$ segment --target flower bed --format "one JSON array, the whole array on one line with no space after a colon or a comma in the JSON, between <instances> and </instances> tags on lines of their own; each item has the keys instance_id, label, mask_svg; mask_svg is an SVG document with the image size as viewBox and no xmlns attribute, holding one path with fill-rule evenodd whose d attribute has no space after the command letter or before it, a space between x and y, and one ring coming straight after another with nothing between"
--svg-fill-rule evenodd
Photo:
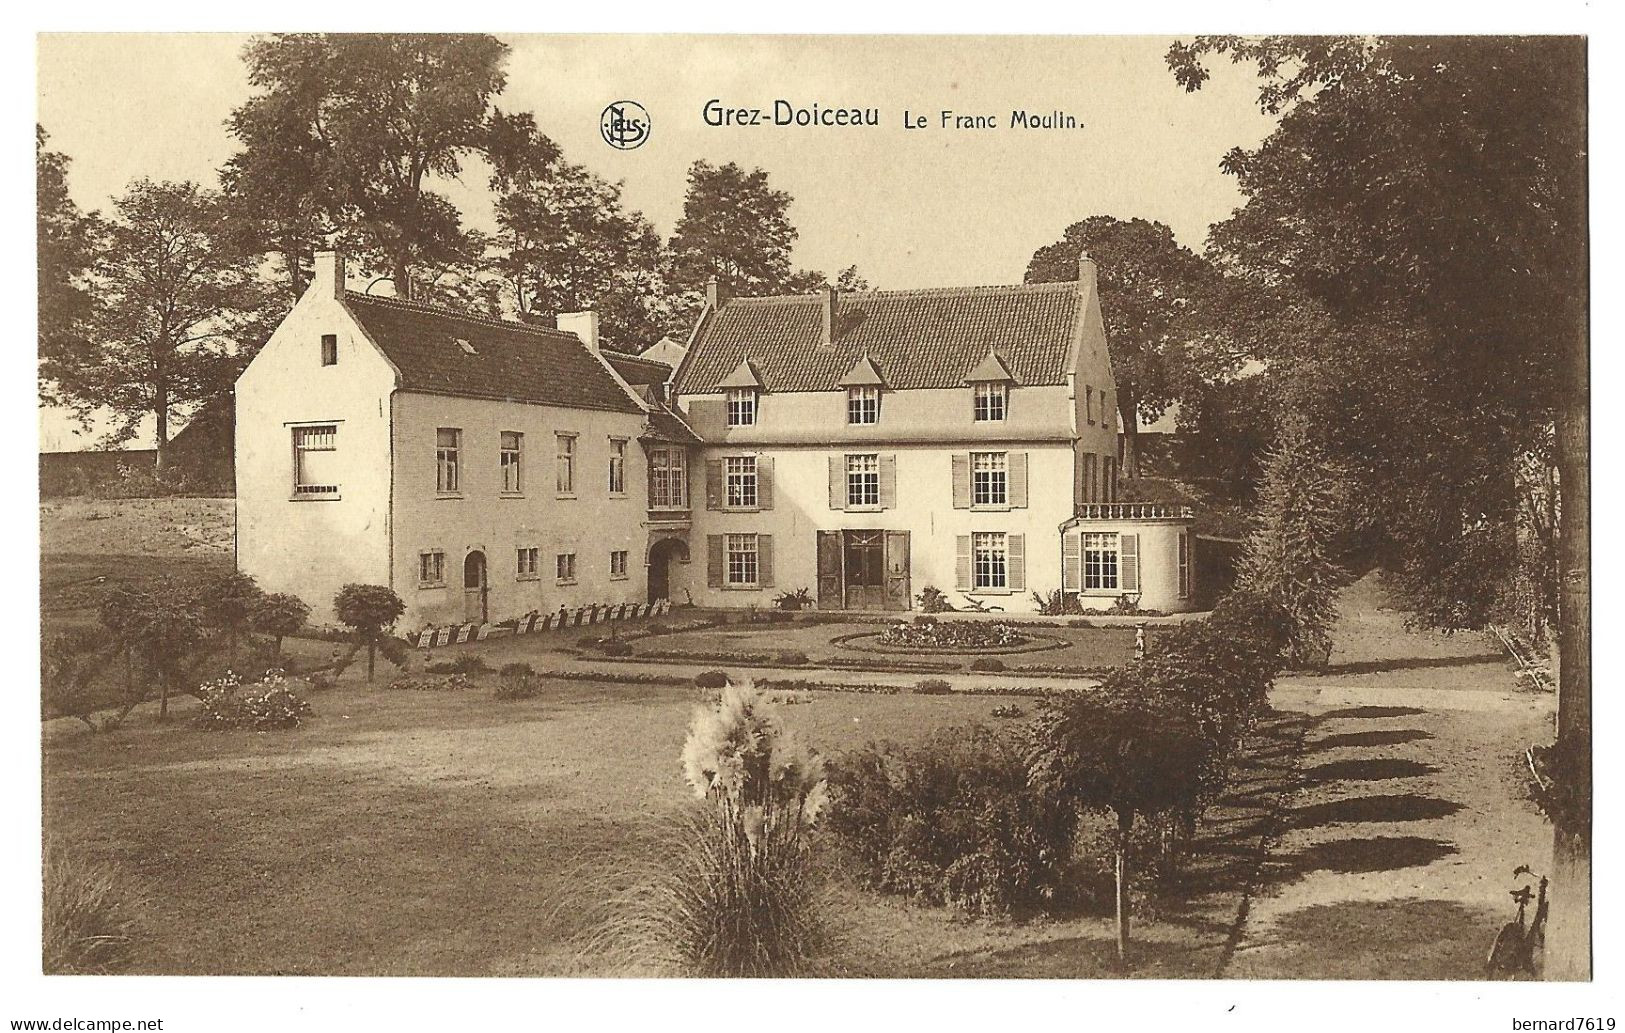
<instances>
[{"instance_id":1,"label":"flower bed","mask_svg":"<svg viewBox=\"0 0 1625 1033\"><path fill-rule=\"evenodd\" d=\"M941 621L920 619L909 623L897 622L875 636L878 644L894 648L967 651L989 648L999 649L1025 645L1033 639L1011 623L1000 621Z\"/></svg>"}]
</instances>

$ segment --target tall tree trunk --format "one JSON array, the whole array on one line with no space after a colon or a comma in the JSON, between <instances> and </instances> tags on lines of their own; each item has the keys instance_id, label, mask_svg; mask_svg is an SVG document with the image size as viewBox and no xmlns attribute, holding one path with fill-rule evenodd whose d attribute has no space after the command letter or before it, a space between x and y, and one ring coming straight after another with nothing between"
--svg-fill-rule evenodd
<instances>
[{"instance_id":1,"label":"tall tree trunk","mask_svg":"<svg viewBox=\"0 0 1625 1033\"><path fill-rule=\"evenodd\" d=\"M1117 950L1119 961L1127 963L1130 928L1129 876L1130 852L1130 838L1134 817L1132 810L1119 814L1119 823L1115 870L1116 886L1115 901Z\"/></svg>"},{"instance_id":2,"label":"tall tree trunk","mask_svg":"<svg viewBox=\"0 0 1625 1033\"><path fill-rule=\"evenodd\" d=\"M376 642L369 641L367 647L368 652L367 665L367 679L370 684L374 679L376 648Z\"/></svg>"},{"instance_id":3,"label":"tall tree trunk","mask_svg":"<svg viewBox=\"0 0 1625 1033\"><path fill-rule=\"evenodd\" d=\"M1138 440L1138 401L1137 394L1131 382L1123 382L1119 387L1117 400L1123 437L1121 476L1136 480L1140 475Z\"/></svg>"},{"instance_id":4,"label":"tall tree trunk","mask_svg":"<svg viewBox=\"0 0 1625 1033\"><path fill-rule=\"evenodd\" d=\"M1592 769L1590 599L1589 371L1586 339L1582 336L1570 350L1564 396L1560 401L1557 424L1557 454L1560 483L1558 547L1560 566L1559 607L1559 687L1555 754L1560 755L1564 776L1584 788L1585 812L1557 815L1551 878L1551 906L1546 943L1544 978L1552 980L1585 980L1591 977L1590 866Z\"/></svg>"},{"instance_id":5,"label":"tall tree trunk","mask_svg":"<svg viewBox=\"0 0 1625 1033\"><path fill-rule=\"evenodd\" d=\"M409 301L413 299L413 287L410 276L410 268L404 258L396 257L393 262L392 278L397 298Z\"/></svg>"},{"instance_id":6,"label":"tall tree trunk","mask_svg":"<svg viewBox=\"0 0 1625 1033\"><path fill-rule=\"evenodd\" d=\"M287 271L292 292L296 300L304 293L306 286L297 248L289 247L283 251L283 258Z\"/></svg>"},{"instance_id":7,"label":"tall tree trunk","mask_svg":"<svg viewBox=\"0 0 1625 1033\"><path fill-rule=\"evenodd\" d=\"M163 375L160 371L159 382L156 387L154 398L155 432L155 471L160 472L166 469L168 436L169 396L167 384L163 382Z\"/></svg>"}]
</instances>

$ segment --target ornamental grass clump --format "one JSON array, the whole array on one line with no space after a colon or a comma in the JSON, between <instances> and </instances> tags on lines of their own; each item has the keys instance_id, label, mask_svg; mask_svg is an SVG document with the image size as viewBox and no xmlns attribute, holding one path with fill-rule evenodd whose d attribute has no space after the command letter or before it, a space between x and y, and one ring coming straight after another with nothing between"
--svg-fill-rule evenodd
<instances>
[{"instance_id":1,"label":"ornamental grass clump","mask_svg":"<svg viewBox=\"0 0 1625 1033\"><path fill-rule=\"evenodd\" d=\"M610 908L589 951L613 965L618 956L643 973L718 977L786 976L808 973L827 943L818 905L809 835L827 800L823 760L783 729L775 712L750 682L724 687L716 707L697 707L681 757L682 771L697 799L696 807L661 838L658 863L637 874L633 884Z\"/></svg>"},{"instance_id":2,"label":"ornamental grass clump","mask_svg":"<svg viewBox=\"0 0 1625 1033\"><path fill-rule=\"evenodd\" d=\"M112 869L52 844L47 845L44 857L42 969L48 975L73 974L113 974L129 968L133 950L134 921L128 887Z\"/></svg>"}]
</instances>

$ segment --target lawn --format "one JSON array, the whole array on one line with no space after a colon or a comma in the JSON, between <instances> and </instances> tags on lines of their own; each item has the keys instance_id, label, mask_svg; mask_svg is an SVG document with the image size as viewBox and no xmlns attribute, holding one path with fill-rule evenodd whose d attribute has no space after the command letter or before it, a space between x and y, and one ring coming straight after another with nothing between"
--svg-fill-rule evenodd
<instances>
[{"instance_id":1,"label":"lawn","mask_svg":"<svg viewBox=\"0 0 1625 1033\"><path fill-rule=\"evenodd\" d=\"M123 730L94 736L60 721L49 725L45 750L45 823L53 837L117 867L139 887L141 928L135 970L141 973L506 975L593 974L601 970L572 946L617 865L653 848L646 833L688 799L676 759L697 694L686 688L550 682L542 700L498 704L484 688L458 692L410 692L366 688L352 671L338 687L314 695L315 719L290 733L227 733L153 724L144 707ZM1013 922L974 921L862 892L838 878L831 912L842 946L828 968L847 975L1112 975L1110 922L1093 916ZM786 724L822 751L836 751L875 738L919 738L944 725L990 720L995 698L815 693L806 704L782 707ZM1193 976L1210 974L1239 894L1239 882L1182 916L1140 927L1144 949L1136 975Z\"/></svg>"}]
</instances>

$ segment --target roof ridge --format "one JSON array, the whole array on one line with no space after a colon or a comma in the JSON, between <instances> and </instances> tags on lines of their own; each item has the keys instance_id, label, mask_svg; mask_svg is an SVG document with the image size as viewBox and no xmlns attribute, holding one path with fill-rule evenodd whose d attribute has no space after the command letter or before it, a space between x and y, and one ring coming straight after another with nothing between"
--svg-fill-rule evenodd
<instances>
[{"instance_id":1,"label":"roof ridge","mask_svg":"<svg viewBox=\"0 0 1625 1033\"><path fill-rule=\"evenodd\" d=\"M346 290L346 301L354 300L433 315L443 316L487 326L551 336L562 336L579 342L578 336L571 332L503 318L492 317L463 312L440 305L391 297L368 295L361 292Z\"/></svg>"},{"instance_id":2,"label":"roof ridge","mask_svg":"<svg viewBox=\"0 0 1625 1033\"><path fill-rule=\"evenodd\" d=\"M910 297L943 296L984 291L1024 291L1033 292L1054 291L1062 289L1076 290L1077 281L1047 281L1032 283L979 285L891 290L841 291L842 298L861 297ZM730 298L726 304L745 303L758 303L781 304L819 300L821 294L811 293L741 297Z\"/></svg>"}]
</instances>

